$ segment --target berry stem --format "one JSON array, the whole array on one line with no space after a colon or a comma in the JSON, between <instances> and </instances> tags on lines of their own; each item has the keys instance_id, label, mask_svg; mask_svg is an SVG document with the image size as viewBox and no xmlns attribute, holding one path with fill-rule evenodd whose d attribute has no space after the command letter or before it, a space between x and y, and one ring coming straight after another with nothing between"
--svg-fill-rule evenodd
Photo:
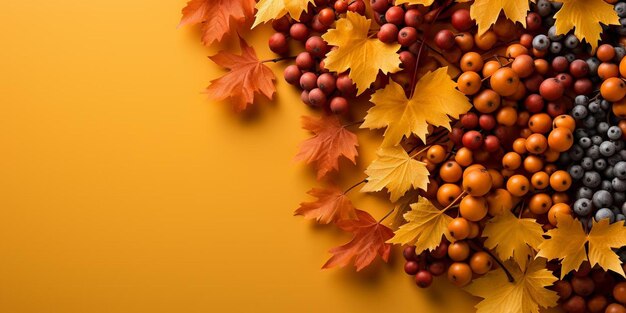
<instances>
[{"instance_id":1,"label":"berry stem","mask_svg":"<svg viewBox=\"0 0 626 313\"><path fill-rule=\"evenodd\" d=\"M453 207L456 203L458 201L468 194L469 193L465 190L447 206L442 210L444 212Z\"/></svg>"},{"instance_id":2,"label":"berry stem","mask_svg":"<svg viewBox=\"0 0 626 313\"><path fill-rule=\"evenodd\" d=\"M514 277L512 275L506 267L499 258L496 257L492 252L487 249L483 248L480 244L478 244L472 240L468 240L468 243L472 249L479 251L482 251L490 255L501 268L502 268L506 275L510 283L514 283L515 281Z\"/></svg>"},{"instance_id":3,"label":"berry stem","mask_svg":"<svg viewBox=\"0 0 626 313\"><path fill-rule=\"evenodd\" d=\"M385 214L386 215L382 217L378 222L378 224L380 224L387 218L395 211L395 207L393 207L389 212Z\"/></svg>"},{"instance_id":4,"label":"berry stem","mask_svg":"<svg viewBox=\"0 0 626 313\"><path fill-rule=\"evenodd\" d=\"M502 67L506 67L512 64L513 61L510 61L504 64L502 64ZM491 75L484 77L481 81L481 82L485 82L486 80L490 79L492 75Z\"/></svg>"}]
</instances>

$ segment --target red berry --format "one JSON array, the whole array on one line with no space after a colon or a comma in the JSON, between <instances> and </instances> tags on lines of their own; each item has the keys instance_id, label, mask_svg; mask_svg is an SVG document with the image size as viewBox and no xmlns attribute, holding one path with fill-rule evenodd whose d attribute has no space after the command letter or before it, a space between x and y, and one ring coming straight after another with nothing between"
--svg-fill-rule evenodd
<instances>
[{"instance_id":1,"label":"red berry","mask_svg":"<svg viewBox=\"0 0 626 313\"><path fill-rule=\"evenodd\" d=\"M406 26L417 28L422 25L423 21L424 20L423 15L419 10L415 9L411 9L407 10L404 16L404 22Z\"/></svg>"},{"instance_id":2,"label":"red berry","mask_svg":"<svg viewBox=\"0 0 626 313\"><path fill-rule=\"evenodd\" d=\"M497 122L493 115L487 114L482 114L479 118L479 125L481 129L489 131L495 128L497 124Z\"/></svg>"},{"instance_id":3,"label":"red berry","mask_svg":"<svg viewBox=\"0 0 626 313\"><path fill-rule=\"evenodd\" d=\"M444 50L448 50L452 48L455 44L455 36L450 30L444 29L438 32L435 36L434 41L435 39L435 44L440 48Z\"/></svg>"},{"instance_id":4,"label":"red berry","mask_svg":"<svg viewBox=\"0 0 626 313\"><path fill-rule=\"evenodd\" d=\"M335 97L331 100L330 104L330 108L333 113L338 114L344 114L348 112L349 108L348 101L343 97Z\"/></svg>"},{"instance_id":5,"label":"red berry","mask_svg":"<svg viewBox=\"0 0 626 313\"><path fill-rule=\"evenodd\" d=\"M590 70L588 64L583 60L577 59L572 62L569 67L569 70L572 76L576 78L580 78L584 77L588 75Z\"/></svg>"},{"instance_id":6,"label":"red berry","mask_svg":"<svg viewBox=\"0 0 626 313\"><path fill-rule=\"evenodd\" d=\"M283 33L278 32L269 37L269 46L272 51L273 52L277 54L282 55L286 54L288 52L289 48L286 37Z\"/></svg>"},{"instance_id":7,"label":"red berry","mask_svg":"<svg viewBox=\"0 0 626 313\"><path fill-rule=\"evenodd\" d=\"M416 58L414 54L409 51L401 51L399 54L400 59L402 63L402 67L405 69L414 69L416 65Z\"/></svg>"},{"instance_id":8,"label":"red berry","mask_svg":"<svg viewBox=\"0 0 626 313\"><path fill-rule=\"evenodd\" d=\"M319 33L323 33L327 31L329 27L320 22L319 17L318 15L315 15L311 23L311 27L313 30L314 31Z\"/></svg>"},{"instance_id":9,"label":"red berry","mask_svg":"<svg viewBox=\"0 0 626 313\"><path fill-rule=\"evenodd\" d=\"M272 26L275 31L285 33L289 32L290 26L291 28L291 23L288 17L287 16L283 16L282 18L276 19L272 21Z\"/></svg>"},{"instance_id":10,"label":"red berry","mask_svg":"<svg viewBox=\"0 0 626 313\"><path fill-rule=\"evenodd\" d=\"M451 23L454 28L460 31L466 31L473 27L474 26L474 22L470 16L470 11L467 9L458 9L452 14L451 19Z\"/></svg>"},{"instance_id":11,"label":"red berry","mask_svg":"<svg viewBox=\"0 0 626 313\"><path fill-rule=\"evenodd\" d=\"M569 61L563 56L558 56L553 59L553 60L551 64L554 71L559 73L564 72L568 69L569 65Z\"/></svg>"},{"instance_id":12,"label":"red berry","mask_svg":"<svg viewBox=\"0 0 626 313\"><path fill-rule=\"evenodd\" d=\"M574 87L573 87L575 94L580 95L587 95L592 93L593 91L593 85L592 81L588 78L579 78L581 79L577 79L574 83Z\"/></svg>"},{"instance_id":13,"label":"red berry","mask_svg":"<svg viewBox=\"0 0 626 313\"><path fill-rule=\"evenodd\" d=\"M328 51L328 46L326 42L319 36L313 36L308 39L307 40L305 44L305 49L312 55L316 57L323 57Z\"/></svg>"},{"instance_id":14,"label":"red berry","mask_svg":"<svg viewBox=\"0 0 626 313\"><path fill-rule=\"evenodd\" d=\"M371 0L370 3L371 7L375 12L380 13L385 13L389 6L389 4L388 0Z\"/></svg>"},{"instance_id":15,"label":"red berry","mask_svg":"<svg viewBox=\"0 0 626 313\"><path fill-rule=\"evenodd\" d=\"M456 145L460 145L462 141L462 138L464 133L462 129L458 128L453 128L451 132L450 132L448 136L451 141Z\"/></svg>"},{"instance_id":16,"label":"red berry","mask_svg":"<svg viewBox=\"0 0 626 313\"><path fill-rule=\"evenodd\" d=\"M301 101L307 105L310 105L309 98L309 91L305 90L303 90L301 94Z\"/></svg>"},{"instance_id":17,"label":"red berry","mask_svg":"<svg viewBox=\"0 0 626 313\"><path fill-rule=\"evenodd\" d=\"M356 92L356 87L353 82L351 78L349 78L348 74L340 74L337 78L336 82L337 88L342 94L346 95L350 95Z\"/></svg>"},{"instance_id":18,"label":"red berry","mask_svg":"<svg viewBox=\"0 0 626 313\"><path fill-rule=\"evenodd\" d=\"M544 78L539 74L535 73L529 77L524 80L524 84L526 88L529 92L537 92L539 89L540 84L543 82Z\"/></svg>"},{"instance_id":19,"label":"red berry","mask_svg":"<svg viewBox=\"0 0 626 313\"><path fill-rule=\"evenodd\" d=\"M542 25L542 20L541 16L537 13L536 12L532 12L527 15L526 20L526 25L527 23L526 29L530 31L536 31L540 29Z\"/></svg>"},{"instance_id":20,"label":"red berry","mask_svg":"<svg viewBox=\"0 0 626 313\"><path fill-rule=\"evenodd\" d=\"M429 272L425 270L420 270L415 276L415 280L417 285L422 288L426 288L430 286L432 283L433 279L433 275Z\"/></svg>"},{"instance_id":21,"label":"red berry","mask_svg":"<svg viewBox=\"0 0 626 313\"><path fill-rule=\"evenodd\" d=\"M558 102L549 102L546 108L546 112L553 118L566 113L566 108L565 106Z\"/></svg>"},{"instance_id":22,"label":"red berry","mask_svg":"<svg viewBox=\"0 0 626 313\"><path fill-rule=\"evenodd\" d=\"M475 150L481 147L483 143L483 137L481 133L479 132L474 130L470 130L463 135L462 142L465 147L471 150Z\"/></svg>"},{"instance_id":23,"label":"red berry","mask_svg":"<svg viewBox=\"0 0 626 313\"><path fill-rule=\"evenodd\" d=\"M362 15L365 13L366 7L365 2L361 0L358 0L351 2L348 7L348 10L352 12L358 13L358 14Z\"/></svg>"},{"instance_id":24,"label":"red berry","mask_svg":"<svg viewBox=\"0 0 626 313\"><path fill-rule=\"evenodd\" d=\"M316 87L317 83L317 75L311 72L306 72L301 75L300 80L300 87L304 90L309 91Z\"/></svg>"},{"instance_id":25,"label":"red berry","mask_svg":"<svg viewBox=\"0 0 626 313\"><path fill-rule=\"evenodd\" d=\"M435 261L428 266L428 271L434 276L439 276L446 272L446 266L444 262L439 261Z\"/></svg>"},{"instance_id":26,"label":"red berry","mask_svg":"<svg viewBox=\"0 0 626 313\"><path fill-rule=\"evenodd\" d=\"M405 263L404 267L405 273L407 273L409 275L415 275L418 273L419 269L419 264L415 261L409 261Z\"/></svg>"},{"instance_id":27,"label":"red berry","mask_svg":"<svg viewBox=\"0 0 626 313\"><path fill-rule=\"evenodd\" d=\"M416 29L412 27L404 27L399 31L397 39L398 43L403 46L407 47L416 42L418 38L418 35Z\"/></svg>"},{"instance_id":28,"label":"red berry","mask_svg":"<svg viewBox=\"0 0 626 313\"><path fill-rule=\"evenodd\" d=\"M460 118L461 123L465 129L469 130L474 129L478 126L479 122L478 116L474 113L473 112L469 112L465 114Z\"/></svg>"},{"instance_id":29,"label":"red berry","mask_svg":"<svg viewBox=\"0 0 626 313\"><path fill-rule=\"evenodd\" d=\"M572 86L573 82L573 79L571 75L566 73L562 73L560 74L559 74L555 77L558 79L565 89L566 89Z\"/></svg>"},{"instance_id":30,"label":"red berry","mask_svg":"<svg viewBox=\"0 0 626 313\"><path fill-rule=\"evenodd\" d=\"M404 16L405 12L403 8L399 6L394 6L389 8L385 14L385 20L389 23L391 23L397 25L401 25L404 21Z\"/></svg>"},{"instance_id":31,"label":"red berry","mask_svg":"<svg viewBox=\"0 0 626 313\"><path fill-rule=\"evenodd\" d=\"M335 1L334 6L335 11L339 14L345 13L347 12L349 3L345 0L337 0L339 1Z\"/></svg>"},{"instance_id":32,"label":"red berry","mask_svg":"<svg viewBox=\"0 0 626 313\"><path fill-rule=\"evenodd\" d=\"M332 9L327 7L318 12L318 18L320 22L324 25L328 27L332 25L335 20L335 13Z\"/></svg>"},{"instance_id":33,"label":"red berry","mask_svg":"<svg viewBox=\"0 0 626 313\"><path fill-rule=\"evenodd\" d=\"M445 257L447 256L448 244L447 242L442 242L438 247L434 249L436 250L431 251L431 256L436 259L440 259Z\"/></svg>"},{"instance_id":34,"label":"red berry","mask_svg":"<svg viewBox=\"0 0 626 313\"><path fill-rule=\"evenodd\" d=\"M302 52L297 55L297 56L295 60L295 63L298 67L299 68L304 71L310 70L314 67L315 63L314 59L313 58L309 52Z\"/></svg>"},{"instance_id":35,"label":"red berry","mask_svg":"<svg viewBox=\"0 0 626 313\"><path fill-rule=\"evenodd\" d=\"M324 93L329 94L333 92L335 90L336 86L336 79L334 75L329 73L323 73L318 77L317 81L317 85Z\"/></svg>"},{"instance_id":36,"label":"red berry","mask_svg":"<svg viewBox=\"0 0 626 313\"><path fill-rule=\"evenodd\" d=\"M298 41L304 41L308 38L309 34L309 30L305 24L301 23L296 23L291 26L290 31L290 36L294 39Z\"/></svg>"},{"instance_id":37,"label":"red berry","mask_svg":"<svg viewBox=\"0 0 626 313\"><path fill-rule=\"evenodd\" d=\"M284 77L285 81L292 85L296 85L299 84L300 79L301 75L301 70L294 64L290 64L292 65L287 66L284 71Z\"/></svg>"},{"instance_id":38,"label":"red berry","mask_svg":"<svg viewBox=\"0 0 626 313\"><path fill-rule=\"evenodd\" d=\"M321 107L325 105L327 100L327 98L325 94L322 90L318 88L313 88L309 93L309 101L313 107Z\"/></svg>"},{"instance_id":39,"label":"red berry","mask_svg":"<svg viewBox=\"0 0 626 313\"><path fill-rule=\"evenodd\" d=\"M417 260L416 249L415 251L415 246L406 246L403 250L403 255L406 261L413 261Z\"/></svg>"},{"instance_id":40,"label":"red berry","mask_svg":"<svg viewBox=\"0 0 626 313\"><path fill-rule=\"evenodd\" d=\"M500 148L500 141L496 136L492 135L489 135L485 137L484 142L484 146L486 151L491 153L494 152L498 151Z\"/></svg>"},{"instance_id":41,"label":"red berry","mask_svg":"<svg viewBox=\"0 0 626 313\"><path fill-rule=\"evenodd\" d=\"M544 107L544 99L538 94L531 94L525 99L524 103L526 110L532 113L537 113L542 111Z\"/></svg>"},{"instance_id":42,"label":"red berry","mask_svg":"<svg viewBox=\"0 0 626 313\"><path fill-rule=\"evenodd\" d=\"M382 25L380 29L377 34L377 38L381 41L385 43L392 43L396 41L398 36L398 29L396 25L389 23L385 23L387 24Z\"/></svg>"},{"instance_id":43,"label":"red berry","mask_svg":"<svg viewBox=\"0 0 626 313\"><path fill-rule=\"evenodd\" d=\"M563 96L564 90L563 86L558 79L554 78L550 78L543 81L540 86L539 89L541 96L550 101L558 100Z\"/></svg>"}]
</instances>

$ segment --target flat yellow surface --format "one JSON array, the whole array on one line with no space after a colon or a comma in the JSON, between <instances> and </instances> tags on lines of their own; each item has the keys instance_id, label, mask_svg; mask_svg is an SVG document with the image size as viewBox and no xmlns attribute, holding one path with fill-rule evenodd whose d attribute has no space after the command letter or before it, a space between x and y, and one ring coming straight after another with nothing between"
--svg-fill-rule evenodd
<instances>
[{"instance_id":1,"label":"flat yellow surface","mask_svg":"<svg viewBox=\"0 0 626 313\"><path fill-rule=\"evenodd\" d=\"M300 129L299 115L310 113L295 90L280 81L277 102L261 104L257 114L244 117L234 115L226 103L212 103L200 91L223 72L206 58L217 50L202 47L197 28L176 29L184 1L111 0L105 1L66 0L62 1L0 1L0 259L0 313L66 312L458 312L457 307L471 305L474 301L442 280L426 291L417 289L409 276L403 275L400 255L396 252L390 265L377 264L376 268L355 275L353 268L320 270L330 247L344 243L350 238L327 227L319 227L291 214L301 200L309 200L305 192L316 183L310 170L292 161L299 142L308 135ZM383 201L353 193L358 206L381 218L390 207ZM370 160L373 134L362 130L364 160ZM253 39L261 56L271 56L265 44L266 33ZM362 163L353 173L353 178L361 178ZM281 65L272 65L281 78Z\"/></svg>"}]
</instances>

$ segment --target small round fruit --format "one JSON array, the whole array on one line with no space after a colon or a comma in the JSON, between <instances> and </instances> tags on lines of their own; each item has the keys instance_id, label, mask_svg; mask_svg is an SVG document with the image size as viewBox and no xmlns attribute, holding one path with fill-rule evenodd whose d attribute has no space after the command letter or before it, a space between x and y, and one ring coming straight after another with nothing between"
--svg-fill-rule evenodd
<instances>
[{"instance_id":1,"label":"small round fruit","mask_svg":"<svg viewBox=\"0 0 626 313\"><path fill-rule=\"evenodd\" d=\"M479 197L484 195L488 193L492 186L492 179L490 174L485 168L480 170L475 170L468 173L463 177L463 188L466 192L475 197Z\"/></svg>"},{"instance_id":2,"label":"small round fruit","mask_svg":"<svg viewBox=\"0 0 626 313\"><path fill-rule=\"evenodd\" d=\"M453 237L458 240L462 240L468 238L471 230L470 223L468 220L462 217L457 217L451 221L448 225L448 230Z\"/></svg>"},{"instance_id":3,"label":"small round fruit","mask_svg":"<svg viewBox=\"0 0 626 313\"><path fill-rule=\"evenodd\" d=\"M417 285L421 288L425 288L429 287L432 283L433 279L433 275L428 271L424 270L421 270L416 274L415 279Z\"/></svg>"},{"instance_id":4,"label":"small round fruit","mask_svg":"<svg viewBox=\"0 0 626 313\"><path fill-rule=\"evenodd\" d=\"M600 88L600 92L603 98L608 101L612 102L616 102L622 99L626 96L626 83L619 78L615 77L612 77L605 80L602 84Z\"/></svg>"},{"instance_id":5,"label":"small round fruit","mask_svg":"<svg viewBox=\"0 0 626 313\"><path fill-rule=\"evenodd\" d=\"M483 137L481 133L477 131L473 130L466 132L463 136L462 141L464 146L471 150L475 150L480 148L482 146L483 142Z\"/></svg>"},{"instance_id":6,"label":"small round fruit","mask_svg":"<svg viewBox=\"0 0 626 313\"><path fill-rule=\"evenodd\" d=\"M490 84L493 90L497 92L499 95L507 97L513 95L516 91L520 82L518 74L512 69L508 67L504 67L499 69L491 76L490 80Z\"/></svg>"},{"instance_id":7,"label":"small round fruit","mask_svg":"<svg viewBox=\"0 0 626 313\"><path fill-rule=\"evenodd\" d=\"M439 174L441 178L444 182L450 183L454 183L458 181L462 178L463 172L462 168L457 162L453 161L449 161L440 167Z\"/></svg>"},{"instance_id":8,"label":"small round fruit","mask_svg":"<svg viewBox=\"0 0 626 313\"><path fill-rule=\"evenodd\" d=\"M557 203L552 206L548 212L548 219L550 223L551 224L555 226L557 225L557 219L562 215L571 215L571 210L570 206L565 203Z\"/></svg>"},{"instance_id":9,"label":"small round fruit","mask_svg":"<svg viewBox=\"0 0 626 313\"><path fill-rule=\"evenodd\" d=\"M445 29L438 31L435 36L434 41L435 41L435 45L443 50L448 50L454 47L455 42L454 37L455 37L453 33L449 30Z\"/></svg>"},{"instance_id":10,"label":"small round fruit","mask_svg":"<svg viewBox=\"0 0 626 313\"><path fill-rule=\"evenodd\" d=\"M468 245L466 241L460 240L453 243L450 243L448 247L448 256L454 261L463 261L467 259L469 257L470 251L469 245Z\"/></svg>"},{"instance_id":11,"label":"small round fruit","mask_svg":"<svg viewBox=\"0 0 626 313\"><path fill-rule=\"evenodd\" d=\"M475 197L470 195L466 195L461 201L459 207L459 211L461 216L469 221L477 222L483 219L487 215L488 211L488 207L486 199L482 197Z\"/></svg>"},{"instance_id":12,"label":"small round fruit","mask_svg":"<svg viewBox=\"0 0 626 313\"><path fill-rule=\"evenodd\" d=\"M462 194L462 190L457 184L447 183L440 186L437 192L436 198L439 204L443 206L447 206L451 204L458 196Z\"/></svg>"},{"instance_id":13,"label":"small round fruit","mask_svg":"<svg viewBox=\"0 0 626 313\"><path fill-rule=\"evenodd\" d=\"M514 196L521 197L528 193L530 189L530 184L527 178L523 175L516 174L510 177L507 182L507 190Z\"/></svg>"},{"instance_id":14,"label":"small round fruit","mask_svg":"<svg viewBox=\"0 0 626 313\"><path fill-rule=\"evenodd\" d=\"M480 91L481 87L481 78L479 74L473 71L466 71L460 75L457 81L457 88L466 95L473 95Z\"/></svg>"},{"instance_id":15,"label":"small round fruit","mask_svg":"<svg viewBox=\"0 0 626 313\"><path fill-rule=\"evenodd\" d=\"M480 251L473 254L470 259L469 263L471 268L473 272L480 275L485 274L492 269L493 261L490 255L482 251Z\"/></svg>"},{"instance_id":16,"label":"small round fruit","mask_svg":"<svg viewBox=\"0 0 626 313\"><path fill-rule=\"evenodd\" d=\"M450 282L451 282L458 287L462 287L470 283L472 276L472 271L470 267L467 263L460 262L452 263L448 269L448 274L447 276Z\"/></svg>"},{"instance_id":17,"label":"small round fruit","mask_svg":"<svg viewBox=\"0 0 626 313\"><path fill-rule=\"evenodd\" d=\"M533 214L539 215L544 214L548 212L552 205L552 201L550 196L544 193L539 193L532 196L528 202L528 207Z\"/></svg>"},{"instance_id":18,"label":"small round fruit","mask_svg":"<svg viewBox=\"0 0 626 313\"><path fill-rule=\"evenodd\" d=\"M574 142L574 137L572 133L569 129L565 128L554 128L550 133L548 137L548 144L551 150L559 152L564 152L570 149Z\"/></svg>"},{"instance_id":19,"label":"small round fruit","mask_svg":"<svg viewBox=\"0 0 626 313\"><path fill-rule=\"evenodd\" d=\"M620 282L615 285L612 292L614 298L618 301L623 304L626 304L626 282Z\"/></svg>"},{"instance_id":20,"label":"small round fruit","mask_svg":"<svg viewBox=\"0 0 626 313\"><path fill-rule=\"evenodd\" d=\"M564 92L564 88L558 79L554 78L550 78L543 81L540 86L539 89L541 96L550 101L554 101L559 99L563 96Z\"/></svg>"},{"instance_id":21,"label":"small round fruit","mask_svg":"<svg viewBox=\"0 0 626 313\"><path fill-rule=\"evenodd\" d=\"M501 214L507 211L510 211L513 207L513 199L511 193L504 189L499 188L491 192L485 196L488 204L488 213L492 216L496 216Z\"/></svg>"},{"instance_id":22,"label":"small round fruit","mask_svg":"<svg viewBox=\"0 0 626 313\"><path fill-rule=\"evenodd\" d=\"M446 150L443 146L439 145L432 145L427 151L427 156L428 160L436 164L438 164L444 161L446 156Z\"/></svg>"},{"instance_id":23,"label":"small round fruit","mask_svg":"<svg viewBox=\"0 0 626 313\"><path fill-rule=\"evenodd\" d=\"M550 176L550 186L556 191L562 192L568 190L572 183L572 179L570 175L567 171L561 170L559 170L555 172Z\"/></svg>"}]
</instances>

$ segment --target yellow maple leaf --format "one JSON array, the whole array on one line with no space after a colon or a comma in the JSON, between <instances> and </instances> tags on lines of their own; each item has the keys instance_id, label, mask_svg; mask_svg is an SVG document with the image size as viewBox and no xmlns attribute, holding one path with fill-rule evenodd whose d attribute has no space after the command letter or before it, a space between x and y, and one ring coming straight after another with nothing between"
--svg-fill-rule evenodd
<instances>
[{"instance_id":1,"label":"yellow maple leaf","mask_svg":"<svg viewBox=\"0 0 626 313\"><path fill-rule=\"evenodd\" d=\"M350 70L349 77L353 80L357 87L357 94L364 92L376 78L379 71L383 71L383 74L392 73L399 71L401 62L397 53L401 46L398 44L386 44L375 38L369 38L369 33L371 22L372 21L361 15L353 12L348 12L345 18L339 19L336 23L336 28L328 31L322 37L328 44L337 47L328 53L325 60L325 66L328 70L340 73Z\"/></svg>"},{"instance_id":2,"label":"yellow maple leaf","mask_svg":"<svg viewBox=\"0 0 626 313\"><path fill-rule=\"evenodd\" d=\"M512 257L515 262L523 269L539 245L544 241L543 234L543 230L540 224L536 223L535 219L526 218L520 219L508 210L505 210L503 214L499 215L488 221L483 231L482 236L487 238L483 245L489 249L495 249L496 254L504 261Z\"/></svg>"},{"instance_id":3,"label":"yellow maple leaf","mask_svg":"<svg viewBox=\"0 0 626 313\"><path fill-rule=\"evenodd\" d=\"M365 172L368 175L367 182L361 190L363 192L374 192L379 191L386 187L390 194L391 201L395 202L408 191L411 187L426 190L429 182L429 173L425 163L416 160L409 156L405 150L399 146L380 149L377 153L378 158L369 165Z\"/></svg>"},{"instance_id":4,"label":"yellow maple leaf","mask_svg":"<svg viewBox=\"0 0 626 313\"><path fill-rule=\"evenodd\" d=\"M395 210L395 215L391 225L393 229L396 229L402 225L406 223L406 221L404 218L404 214L408 212L411 208L411 204L415 203L419 196L418 192L415 190L411 190L408 192L397 201L395 203L394 212Z\"/></svg>"},{"instance_id":5,"label":"yellow maple leaf","mask_svg":"<svg viewBox=\"0 0 626 313\"><path fill-rule=\"evenodd\" d=\"M402 140L403 136L416 135L425 143L428 132L428 125L442 126L450 130L450 117L457 118L468 111L472 106L464 94L455 88L457 84L447 75L447 67L441 67L433 72L429 72L420 79L415 87L413 95L410 99L407 98L402 86L392 81L383 89L378 90L370 99L376 105L369 109L361 128L368 128L373 129L387 127L384 136L383 146L395 146Z\"/></svg>"},{"instance_id":6,"label":"yellow maple leaf","mask_svg":"<svg viewBox=\"0 0 626 313\"><path fill-rule=\"evenodd\" d=\"M404 214L404 218L408 223L402 225L399 229L394 232L394 237L387 241L388 243L401 244L407 244L414 243L418 254L427 249L432 251L440 244L442 236L446 235L446 238L452 242L454 241L453 237L449 234L447 227L451 220L452 222L452 217L446 215L444 210L440 210L433 205L429 200L420 196L417 203L411 204L411 210Z\"/></svg>"},{"instance_id":7,"label":"yellow maple leaf","mask_svg":"<svg viewBox=\"0 0 626 313\"><path fill-rule=\"evenodd\" d=\"M307 12L309 3L315 5L314 0L260 0L256 5L257 10L254 23L251 28L253 28L262 23L268 22L273 19L279 19L289 13L292 18L296 20L300 19L302 12Z\"/></svg>"},{"instance_id":8,"label":"yellow maple leaf","mask_svg":"<svg viewBox=\"0 0 626 313\"><path fill-rule=\"evenodd\" d=\"M551 230L545 234L551 237L538 246L539 252L536 257L543 257L549 259L560 259L562 267L561 272L561 279L572 270L577 270L584 261L588 260L592 267L597 264L601 266L604 270L611 270L621 275L626 277L621 265L619 258L613 251L612 248L619 248L626 245L626 228L624 228L624 221L620 221L610 224L608 219L603 219L598 222L594 220L590 233L587 235L583 229L581 222L568 215L560 215L557 219L557 227ZM586 250L586 244L589 244Z\"/></svg>"},{"instance_id":9,"label":"yellow maple leaf","mask_svg":"<svg viewBox=\"0 0 626 313\"><path fill-rule=\"evenodd\" d=\"M555 306L559 297L556 292L545 288L553 284L557 279L550 271L545 268L546 264L545 259L536 259L531 261L525 271L523 271L511 261L505 262L504 264L514 278L514 282L510 282L502 268L497 269L488 273L484 276L473 281L474 282L464 289L473 295L484 299L476 305L477 313L499 313L503 312L512 313L539 313L539 307L547 308Z\"/></svg>"},{"instance_id":10,"label":"yellow maple leaf","mask_svg":"<svg viewBox=\"0 0 626 313\"><path fill-rule=\"evenodd\" d=\"M587 0L583 1L577 0L558 0L563 3L561 8L555 15L555 24L557 34L565 34L574 28L574 33L579 40L584 40L591 45L594 52L597 47L602 29L600 23L607 25L619 25L619 18L616 11L613 9L613 5L607 3L603 0Z\"/></svg>"},{"instance_id":11,"label":"yellow maple leaf","mask_svg":"<svg viewBox=\"0 0 626 313\"><path fill-rule=\"evenodd\" d=\"M520 22L525 28L527 13L530 9L529 1L525 0L477 0L470 6L470 17L475 20L478 26L478 34L480 35L487 31L497 20L501 11L503 11L507 18L514 22Z\"/></svg>"}]
</instances>

